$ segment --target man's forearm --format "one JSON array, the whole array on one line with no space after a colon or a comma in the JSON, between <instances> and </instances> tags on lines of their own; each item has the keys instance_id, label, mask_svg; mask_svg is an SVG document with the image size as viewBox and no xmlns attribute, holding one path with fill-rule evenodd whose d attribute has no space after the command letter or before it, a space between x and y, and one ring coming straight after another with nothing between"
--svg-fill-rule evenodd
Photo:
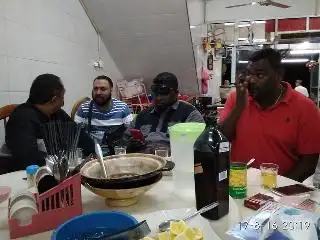
<instances>
[{"instance_id":1,"label":"man's forearm","mask_svg":"<svg viewBox=\"0 0 320 240\"><path fill-rule=\"evenodd\" d=\"M14 171L26 169L27 166L32 165L39 165L40 167L45 165L46 164L45 159L46 153L39 151L21 151L17 150L19 151L12 152L13 159L12 164L12 171Z\"/></svg>"},{"instance_id":2,"label":"man's forearm","mask_svg":"<svg viewBox=\"0 0 320 240\"><path fill-rule=\"evenodd\" d=\"M302 182L313 174L314 174L318 162L319 156L319 154L311 154L309 155L305 155L301 158L299 162L289 173L285 174L285 177L292 179L296 181Z\"/></svg>"},{"instance_id":3,"label":"man's forearm","mask_svg":"<svg viewBox=\"0 0 320 240\"><path fill-rule=\"evenodd\" d=\"M219 123L219 129L224 136L225 136L230 140L234 137L236 126L236 124L240 117L243 111L243 109L236 107L235 107L226 118L222 123Z\"/></svg>"},{"instance_id":4,"label":"man's forearm","mask_svg":"<svg viewBox=\"0 0 320 240\"><path fill-rule=\"evenodd\" d=\"M198 110L194 110L194 111L190 113L185 122L196 122L203 123L204 121L204 120L201 114Z\"/></svg>"},{"instance_id":5,"label":"man's forearm","mask_svg":"<svg viewBox=\"0 0 320 240\"><path fill-rule=\"evenodd\" d=\"M95 153L95 150L94 141L87 132L83 129L82 129L80 133L78 145L82 149L84 156L87 156L93 153Z\"/></svg>"}]
</instances>

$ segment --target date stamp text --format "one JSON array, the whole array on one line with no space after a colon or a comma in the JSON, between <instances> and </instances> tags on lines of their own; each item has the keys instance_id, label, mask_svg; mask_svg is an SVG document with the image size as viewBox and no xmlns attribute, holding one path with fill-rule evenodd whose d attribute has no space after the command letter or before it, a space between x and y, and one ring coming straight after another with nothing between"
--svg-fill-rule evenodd
<instances>
[{"instance_id":1,"label":"date stamp text","mask_svg":"<svg viewBox=\"0 0 320 240\"><path fill-rule=\"evenodd\" d=\"M266 228L266 229L271 230L295 231L303 230L307 230L311 227L311 223L310 221L302 220L283 220L275 222L276 221L268 221L265 223L260 222L251 220L250 222L240 222L240 230L252 229L255 230L261 230L261 231Z\"/></svg>"}]
</instances>

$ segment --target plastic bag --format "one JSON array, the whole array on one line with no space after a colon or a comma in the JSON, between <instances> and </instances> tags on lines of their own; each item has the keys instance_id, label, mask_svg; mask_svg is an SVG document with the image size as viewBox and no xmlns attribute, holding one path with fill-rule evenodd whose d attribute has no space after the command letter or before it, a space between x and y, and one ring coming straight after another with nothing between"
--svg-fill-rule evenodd
<instances>
[{"instance_id":1,"label":"plastic bag","mask_svg":"<svg viewBox=\"0 0 320 240\"><path fill-rule=\"evenodd\" d=\"M245 220L238 224L227 232L231 239L260 240L268 239L269 240L278 240L282 239L291 240L311 240L320 239L320 217L319 213L315 213L298 209L291 207L282 205L278 203L274 202L272 210L268 211L269 210L258 212L254 215L245 219Z\"/></svg>"}]
</instances>

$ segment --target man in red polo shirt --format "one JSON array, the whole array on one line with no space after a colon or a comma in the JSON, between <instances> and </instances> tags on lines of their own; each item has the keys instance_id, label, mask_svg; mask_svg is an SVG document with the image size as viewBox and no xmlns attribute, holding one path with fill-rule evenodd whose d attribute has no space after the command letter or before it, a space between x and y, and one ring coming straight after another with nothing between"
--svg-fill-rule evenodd
<instances>
[{"instance_id":1,"label":"man in red polo shirt","mask_svg":"<svg viewBox=\"0 0 320 240\"><path fill-rule=\"evenodd\" d=\"M279 174L301 182L314 173L319 158L320 148L320 112L313 102L301 94L293 90L289 84L283 81L283 69L281 65L281 55L276 51L272 49L264 49L256 52L251 56L249 63L245 72L239 76L236 92L231 93L226 103L224 108L220 113L220 128L222 133L232 142L231 155L231 161L247 162L250 158L255 158L254 167L259 168L261 163L275 163L279 165Z\"/></svg>"}]
</instances>

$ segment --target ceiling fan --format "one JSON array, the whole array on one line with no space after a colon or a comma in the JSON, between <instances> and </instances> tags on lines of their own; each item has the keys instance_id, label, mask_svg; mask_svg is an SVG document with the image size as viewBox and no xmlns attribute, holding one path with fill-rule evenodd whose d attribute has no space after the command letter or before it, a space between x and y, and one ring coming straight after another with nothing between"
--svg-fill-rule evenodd
<instances>
[{"instance_id":1,"label":"ceiling fan","mask_svg":"<svg viewBox=\"0 0 320 240\"><path fill-rule=\"evenodd\" d=\"M233 8L245 6L252 6L258 4L261 6L272 6L282 8L288 8L292 6L290 6L276 2L272 0L264 0L262 1L253 1L250 3L241 4L228 6L225 8Z\"/></svg>"}]
</instances>

